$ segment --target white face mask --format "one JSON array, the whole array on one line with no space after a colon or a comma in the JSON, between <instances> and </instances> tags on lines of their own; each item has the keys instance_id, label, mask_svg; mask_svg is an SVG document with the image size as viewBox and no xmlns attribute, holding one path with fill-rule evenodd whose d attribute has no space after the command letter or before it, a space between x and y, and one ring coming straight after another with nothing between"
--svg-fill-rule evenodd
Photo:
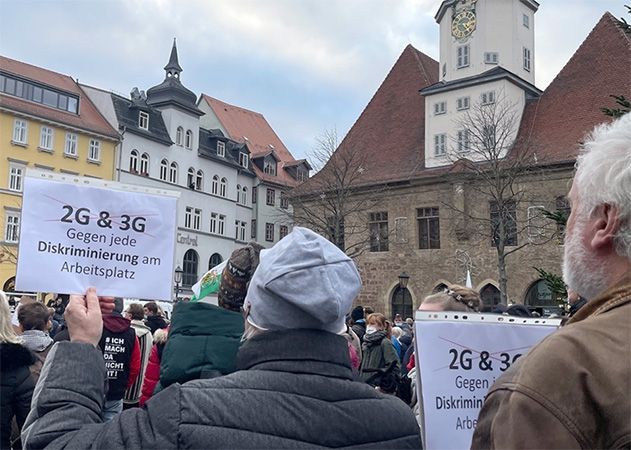
<instances>
[{"instance_id":1,"label":"white face mask","mask_svg":"<svg viewBox=\"0 0 631 450\"><path fill-rule=\"evenodd\" d=\"M379 331L375 326L369 325L371 326L367 326L366 330L366 334L371 334L377 331Z\"/></svg>"}]
</instances>

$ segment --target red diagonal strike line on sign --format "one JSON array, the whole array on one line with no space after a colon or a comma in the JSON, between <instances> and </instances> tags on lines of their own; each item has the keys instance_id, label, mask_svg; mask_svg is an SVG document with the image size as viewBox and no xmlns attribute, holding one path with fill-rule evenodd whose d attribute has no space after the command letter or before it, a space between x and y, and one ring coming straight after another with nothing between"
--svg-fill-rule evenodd
<instances>
[{"instance_id":1,"label":"red diagonal strike line on sign","mask_svg":"<svg viewBox=\"0 0 631 450\"><path fill-rule=\"evenodd\" d=\"M439 339L446 341L452 344L457 346L471 351L477 354L479 356L472 358L472 362L480 358L481 352L468 346L455 342L443 337L439 337ZM492 355L496 353L501 353L507 350L501 350L493 353L489 353L489 358L490 358L496 361L500 362L502 361ZM439 371L445 369L449 367L449 365L435 369L434 371Z\"/></svg>"},{"instance_id":2,"label":"red diagonal strike line on sign","mask_svg":"<svg viewBox=\"0 0 631 450\"><path fill-rule=\"evenodd\" d=\"M130 218L134 217L143 216L148 217L160 215L156 213L148 214L144 214L140 213L138 214L127 214ZM46 194L42 194L43 196L59 203L63 205L67 205L67 202L57 199L51 196ZM112 219L123 217L121 216L109 216L113 223L117 225L121 226L122 224ZM100 216L90 213L89 215L90 219L95 219L99 220ZM61 219L45 219L42 221L49 222L56 222ZM156 236L146 232L142 233L150 237L155 238ZM69 205L75 210L78 209L73 205Z\"/></svg>"}]
</instances>

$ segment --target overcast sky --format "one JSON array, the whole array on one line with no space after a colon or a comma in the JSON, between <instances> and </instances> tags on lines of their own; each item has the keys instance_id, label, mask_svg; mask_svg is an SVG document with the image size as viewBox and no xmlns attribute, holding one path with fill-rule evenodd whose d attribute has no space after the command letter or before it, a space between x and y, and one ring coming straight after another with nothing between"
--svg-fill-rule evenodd
<instances>
[{"instance_id":1,"label":"overcast sky","mask_svg":"<svg viewBox=\"0 0 631 450\"><path fill-rule=\"evenodd\" d=\"M438 26L433 19L441 0L198 0L0 0L0 53L5 56L66 74L84 83L126 95L136 86L145 90L162 81L173 38L176 37L184 85L199 95L203 92L218 99L262 113L294 155L301 159L314 145L315 138L325 130L336 128L340 138L349 130L407 44L438 60ZM624 8L625 0L540 0L540 7L535 17L536 35L535 60L536 85L543 90L568 60L605 11L631 19Z\"/></svg>"}]
</instances>

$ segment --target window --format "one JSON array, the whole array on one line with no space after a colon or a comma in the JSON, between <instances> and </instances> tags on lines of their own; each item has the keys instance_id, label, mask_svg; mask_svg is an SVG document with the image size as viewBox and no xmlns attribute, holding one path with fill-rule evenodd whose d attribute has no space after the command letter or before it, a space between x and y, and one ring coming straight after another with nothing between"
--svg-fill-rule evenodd
<instances>
[{"instance_id":1,"label":"window","mask_svg":"<svg viewBox=\"0 0 631 450\"><path fill-rule=\"evenodd\" d=\"M100 161L100 141L95 139L90 139L89 145L88 156L88 160L96 162Z\"/></svg>"},{"instance_id":2,"label":"window","mask_svg":"<svg viewBox=\"0 0 631 450\"><path fill-rule=\"evenodd\" d=\"M218 214L216 213L211 213L210 224L210 233L217 233L217 228Z\"/></svg>"},{"instance_id":3,"label":"window","mask_svg":"<svg viewBox=\"0 0 631 450\"><path fill-rule=\"evenodd\" d=\"M129 171L132 173L138 173L138 153L135 149L130 152L130 162Z\"/></svg>"},{"instance_id":4,"label":"window","mask_svg":"<svg viewBox=\"0 0 631 450\"><path fill-rule=\"evenodd\" d=\"M219 215L218 218L218 228L217 233L221 235L224 235L225 227L225 219L226 219L225 215Z\"/></svg>"},{"instance_id":5,"label":"window","mask_svg":"<svg viewBox=\"0 0 631 450\"><path fill-rule=\"evenodd\" d=\"M303 168L299 167L297 170L297 181L301 182L305 181L308 177L308 171Z\"/></svg>"},{"instance_id":6,"label":"window","mask_svg":"<svg viewBox=\"0 0 631 450\"><path fill-rule=\"evenodd\" d=\"M273 189L267 188L266 193L266 205L274 206L275 204L275 190Z\"/></svg>"},{"instance_id":7,"label":"window","mask_svg":"<svg viewBox=\"0 0 631 450\"><path fill-rule=\"evenodd\" d=\"M434 115L438 115L445 114L446 112L446 102L444 101L440 102L438 102L434 104Z\"/></svg>"},{"instance_id":8,"label":"window","mask_svg":"<svg viewBox=\"0 0 631 450\"><path fill-rule=\"evenodd\" d=\"M426 207L417 209L417 216L419 239L419 249L440 249L440 232L439 209L438 207Z\"/></svg>"},{"instance_id":9,"label":"window","mask_svg":"<svg viewBox=\"0 0 631 450\"><path fill-rule=\"evenodd\" d=\"M556 197L556 212L559 218L563 220L557 222L558 243L563 245L565 236L566 228L566 223L571 211L570 205L567 197L563 196Z\"/></svg>"},{"instance_id":10,"label":"window","mask_svg":"<svg viewBox=\"0 0 631 450\"><path fill-rule=\"evenodd\" d=\"M238 184L237 183L236 190L236 200L237 204L240 204L241 202L241 186Z\"/></svg>"},{"instance_id":11,"label":"window","mask_svg":"<svg viewBox=\"0 0 631 450\"><path fill-rule=\"evenodd\" d=\"M176 184L178 183L178 168L177 163L173 162L170 164L169 173L169 182Z\"/></svg>"},{"instance_id":12,"label":"window","mask_svg":"<svg viewBox=\"0 0 631 450\"><path fill-rule=\"evenodd\" d=\"M561 311L559 306L564 300L560 295L553 293L546 283L543 279L539 279L530 286L525 297L525 304L531 307L536 307L543 308L545 314L549 314L554 313L559 314Z\"/></svg>"},{"instance_id":13,"label":"window","mask_svg":"<svg viewBox=\"0 0 631 450\"><path fill-rule=\"evenodd\" d=\"M69 133L67 132L65 136L65 142L64 155L77 158L77 135L73 133Z\"/></svg>"},{"instance_id":14,"label":"window","mask_svg":"<svg viewBox=\"0 0 631 450\"><path fill-rule=\"evenodd\" d=\"M545 206L531 206L527 208L528 230L528 234L529 238L534 239L545 236L546 225L547 219L545 215Z\"/></svg>"},{"instance_id":15,"label":"window","mask_svg":"<svg viewBox=\"0 0 631 450\"><path fill-rule=\"evenodd\" d=\"M219 189L219 195L223 197L226 197L227 185L227 179L224 177L222 177L220 182Z\"/></svg>"},{"instance_id":16,"label":"window","mask_svg":"<svg viewBox=\"0 0 631 450\"><path fill-rule=\"evenodd\" d=\"M457 133L457 146L458 152L463 153L470 151L470 135L469 130L459 130Z\"/></svg>"},{"instance_id":17,"label":"window","mask_svg":"<svg viewBox=\"0 0 631 450\"><path fill-rule=\"evenodd\" d=\"M496 125L487 125L482 127L482 135L484 150L488 151L489 150L496 150Z\"/></svg>"},{"instance_id":18,"label":"window","mask_svg":"<svg viewBox=\"0 0 631 450\"><path fill-rule=\"evenodd\" d=\"M434 155L437 156L441 156L445 155L446 151L446 134L442 133L443 134L438 134L434 136Z\"/></svg>"},{"instance_id":19,"label":"window","mask_svg":"<svg viewBox=\"0 0 631 450\"><path fill-rule=\"evenodd\" d=\"M504 246L516 246L518 243L517 236L516 213L516 203L513 201L505 201L501 209L497 201L492 201L490 204L490 214L492 238L491 245L494 246L498 246L502 236L502 231L500 225L503 225Z\"/></svg>"},{"instance_id":20,"label":"window","mask_svg":"<svg viewBox=\"0 0 631 450\"><path fill-rule=\"evenodd\" d=\"M192 149L193 143L193 134L191 130L187 130L186 132L185 141L185 147L188 149Z\"/></svg>"},{"instance_id":21,"label":"window","mask_svg":"<svg viewBox=\"0 0 631 450\"><path fill-rule=\"evenodd\" d=\"M188 169L187 176L187 186L191 189L195 189L195 171L192 167Z\"/></svg>"},{"instance_id":22,"label":"window","mask_svg":"<svg viewBox=\"0 0 631 450\"><path fill-rule=\"evenodd\" d=\"M248 191L246 187L244 186L243 185L241 198L243 206L244 205L247 205L247 193Z\"/></svg>"},{"instance_id":23,"label":"window","mask_svg":"<svg viewBox=\"0 0 631 450\"><path fill-rule=\"evenodd\" d=\"M527 14L523 14L522 17L522 21L523 25L525 28L529 28L529 16Z\"/></svg>"},{"instance_id":24,"label":"window","mask_svg":"<svg viewBox=\"0 0 631 450\"><path fill-rule=\"evenodd\" d=\"M220 254L216 253L215 253L213 254L212 254L209 260L209 267L208 265L209 270L215 267L223 262L223 259Z\"/></svg>"},{"instance_id":25,"label":"window","mask_svg":"<svg viewBox=\"0 0 631 450\"><path fill-rule=\"evenodd\" d=\"M247 226L246 222L245 222L237 220L235 222L235 240L246 242L246 227Z\"/></svg>"},{"instance_id":26,"label":"window","mask_svg":"<svg viewBox=\"0 0 631 450\"><path fill-rule=\"evenodd\" d=\"M9 213L6 215L5 226L5 233L4 240L10 243L14 243L18 242L19 230L19 215L13 213Z\"/></svg>"},{"instance_id":27,"label":"window","mask_svg":"<svg viewBox=\"0 0 631 450\"><path fill-rule=\"evenodd\" d=\"M485 52L484 55L484 60L485 64L498 64L499 60L499 53L497 52Z\"/></svg>"},{"instance_id":28,"label":"window","mask_svg":"<svg viewBox=\"0 0 631 450\"><path fill-rule=\"evenodd\" d=\"M257 189L258 188L254 187L252 189L252 202L253 204L257 203Z\"/></svg>"},{"instance_id":29,"label":"window","mask_svg":"<svg viewBox=\"0 0 631 450\"><path fill-rule=\"evenodd\" d=\"M329 239L334 244L339 248L344 251L345 249L345 224L344 217L335 217L333 216L326 219L327 225L327 231Z\"/></svg>"},{"instance_id":30,"label":"window","mask_svg":"<svg viewBox=\"0 0 631 450\"><path fill-rule=\"evenodd\" d=\"M523 50L523 67L526 71L530 72L531 68L531 53L529 49L524 47Z\"/></svg>"},{"instance_id":31,"label":"window","mask_svg":"<svg viewBox=\"0 0 631 450\"><path fill-rule=\"evenodd\" d=\"M273 157L266 157L264 161L264 173L271 175L276 176L276 168L277 164Z\"/></svg>"},{"instance_id":32,"label":"window","mask_svg":"<svg viewBox=\"0 0 631 450\"><path fill-rule=\"evenodd\" d=\"M501 295L499 289L494 285L489 283L483 287L480 291L480 295L482 302L488 309L488 311L491 311L493 306L497 305L501 303Z\"/></svg>"},{"instance_id":33,"label":"window","mask_svg":"<svg viewBox=\"0 0 631 450\"><path fill-rule=\"evenodd\" d=\"M193 212L193 228L196 230L201 230L202 213L201 209L199 209L195 208Z\"/></svg>"},{"instance_id":34,"label":"window","mask_svg":"<svg viewBox=\"0 0 631 450\"><path fill-rule=\"evenodd\" d=\"M185 212L185 216L184 227L187 228L191 228L192 226L192 220L193 208L191 207L186 207Z\"/></svg>"},{"instance_id":35,"label":"window","mask_svg":"<svg viewBox=\"0 0 631 450\"><path fill-rule=\"evenodd\" d=\"M218 156L225 157L225 143L221 141L217 141L217 145L216 147Z\"/></svg>"},{"instance_id":36,"label":"window","mask_svg":"<svg viewBox=\"0 0 631 450\"><path fill-rule=\"evenodd\" d=\"M466 96L467 97L461 97L456 99L457 110L466 110L470 108L470 97Z\"/></svg>"},{"instance_id":37,"label":"window","mask_svg":"<svg viewBox=\"0 0 631 450\"><path fill-rule=\"evenodd\" d=\"M148 176L149 170L149 156L146 152L141 155L140 162L140 173L144 176Z\"/></svg>"},{"instance_id":38,"label":"window","mask_svg":"<svg viewBox=\"0 0 631 450\"><path fill-rule=\"evenodd\" d=\"M443 64L442 67L442 77L445 77L446 75L446 64Z\"/></svg>"},{"instance_id":39,"label":"window","mask_svg":"<svg viewBox=\"0 0 631 450\"><path fill-rule=\"evenodd\" d=\"M42 126L40 130L40 141L39 148L46 150L53 150L53 146L54 132L53 128L45 126Z\"/></svg>"},{"instance_id":40,"label":"window","mask_svg":"<svg viewBox=\"0 0 631 450\"><path fill-rule=\"evenodd\" d=\"M182 286L191 286L197 282L198 274L197 276L198 266L198 262L199 258L197 252L192 249L188 249L184 256L183 263Z\"/></svg>"},{"instance_id":41,"label":"window","mask_svg":"<svg viewBox=\"0 0 631 450\"><path fill-rule=\"evenodd\" d=\"M288 209L289 205L289 201L288 197L286 193L281 191L280 196L280 207L284 209Z\"/></svg>"},{"instance_id":42,"label":"window","mask_svg":"<svg viewBox=\"0 0 631 450\"><path fill-rule=\"evenodd\" d=\"M279 228L279 239L281 239L288 235L288 227L284 225L281 225Z\"/></svg>"},{"instance_id":43,"label":"window","mask_svg":"<svg viewBox=\"0 0 631 450\"><path fill-rule=\"evenodd\" d=\"M0 91L15 96L20 97L26 100L42 104L68 112L77 113L78 105L78 98L68 94L63 94L37 85L27 81L18 80L8 75L0 75Z\"/></svg>"},{"instance_id":44,"label":"window","mask_svg":"<svg viewBox=\"0 0 631 450\"><path fill-rule=\"evenodd\" d=\"M160 168L160 174L159 176L161 181L167 181L168 179L168 169L169 165L168 160L164 159L161 161Z\"/></svg>"},{"instance_id":45,"label":"window","mask_svg":"<svg viewBox=\"0 0 631 450\"><path fill-rule=\"evenodd\" d=\"M13 136L12 140L14 143L27 145L27 124L26 120L16 118L14 121Z\"/></svg>"},{"instance_id":46,"label":"window","mask_svg":"<svg viewBox=\"0 0 631 450\"><path fill-rule=\"evenodd\" d=\"M495 91L489 91L481 94L481 104L483 105L487 105L494 104L495 102Z\"/></svg>"},{"instance_id":47,"label":"window","mask_svg":"<svg viewBox=\"0 0 631 450\"><path fill-rule=\"evenodd\" d=\"M139 127L146 130L148 129L149 121L149 116L146 112L140 111L139 114Z\"/></svg>"},{"instance_id":48,"label":"window","mask_svg":"<svg viewBox=\"0 0 631 450\"><path fill-rule=\"evenodd\" d=\"M246 153L240 152L239 155L239 163L242 167L247 168L248 168L248 154Z\"/></svg>"},{"instance_id":49,"label":"window","mask_svg":"<svg viewBox=\"0 0 631 450\"><path fill-rule=\"evenodd\" d=\"M256 239L257 233L257 223L256 219L252 219L251 224L251 237L252 239Z\"/></svg>"},{"instance_id":50,"label":"window","mask_svg":"<svg viewBox=\"0 0 631 450\"><path fill-rule=\"evenodd\" d=\"M219 177L216 175L214 175L212 179L211 188L211 193L215 195L219 194L218 193L218 189Z\"/></svg>"},{"instance_id":51,"label":"window","mask_svg":"<svg viewBox=\"0 0 631 450\"><path fill-rule=\"evenodd\" d=\"M184 131L182 127L181 126L177 128L176 135L176 144L180 146L184 145L183 144L183 137Z\"/></svg>"},{"instance_id":52,"label":"window","mask_svg":"<svg viewBox=\"0 0 631 450\"><path fill-rule=\"evenodd\" d=\"M18 165L10 164L9 171L9 183L8 188L12 191L21 192L23 186L24 166Z\"/></svg>"},{"instance_id":53,"label":"window","mask_svg":"<svg viewBox=\"0 0 631 450\"><path fill-rule=\"evenodd\" d=\"M469 45L462 45L464 46L459 46L457 49L457 68L461 68L469 66Z\"/></svg>"},{"instance_id":54,"label":"window","mask_svg":"<svg viewBox=\"0 0 631 450\"><path fill-rule=\"evenodd\" d=\"M268 242L273 242L274 240L274 224L272 223L266 223L265 228L265 240Z\"/></svg>"},{"instance_id":55,"label":"window","mask_svg":"<svg viewBox=\"0 0 631 450\"><path fill-rule=\"evenodd\" d=\"M376 212L369 214L370 252L377 252L388 251L388 212Z\"/></svg>"},{"instance_id":56,"label":"window","mask_svg":"<svg viewBox=\"0 0 631 450\"><path fill-rule=\"evenodd\" d=\"M196 178L195 185L196 190L202 191L203 189L203 171L201 170L197 170L196 174Z\"/></svg>"}]
</instances>

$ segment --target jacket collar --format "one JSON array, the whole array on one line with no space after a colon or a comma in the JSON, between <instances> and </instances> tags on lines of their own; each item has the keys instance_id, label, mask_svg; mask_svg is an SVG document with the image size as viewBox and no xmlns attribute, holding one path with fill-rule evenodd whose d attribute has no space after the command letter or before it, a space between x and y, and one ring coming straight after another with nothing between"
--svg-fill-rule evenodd
<instances>
[{"instance_id":1,"label":"jacket collar","mask_svg":"<svg viewBox=\"0 0 631 450\"><path fill-rule=\"evenodd\" d=\"M353 376L350 363L347 341L342 336L319 330L305 329L295 329L296 330L272 331L264 332L244 342L238 351L236 364L238 370L264 370L297 373L305 373L352 380Z\"/></svg>"},{"instance_id":2,"label":"jacket collar","mask_svg":"<svg viewBox=\"0 0 631 450\"><path fill-rule=\"evenodd\" d=\"M631 275L625 277L598 297L588 301L584 306L579 309L577 313L568 320L567 324L578 322L591 316L601 314L624 304L631 302Z\"/></svg>"}]
</instances>

